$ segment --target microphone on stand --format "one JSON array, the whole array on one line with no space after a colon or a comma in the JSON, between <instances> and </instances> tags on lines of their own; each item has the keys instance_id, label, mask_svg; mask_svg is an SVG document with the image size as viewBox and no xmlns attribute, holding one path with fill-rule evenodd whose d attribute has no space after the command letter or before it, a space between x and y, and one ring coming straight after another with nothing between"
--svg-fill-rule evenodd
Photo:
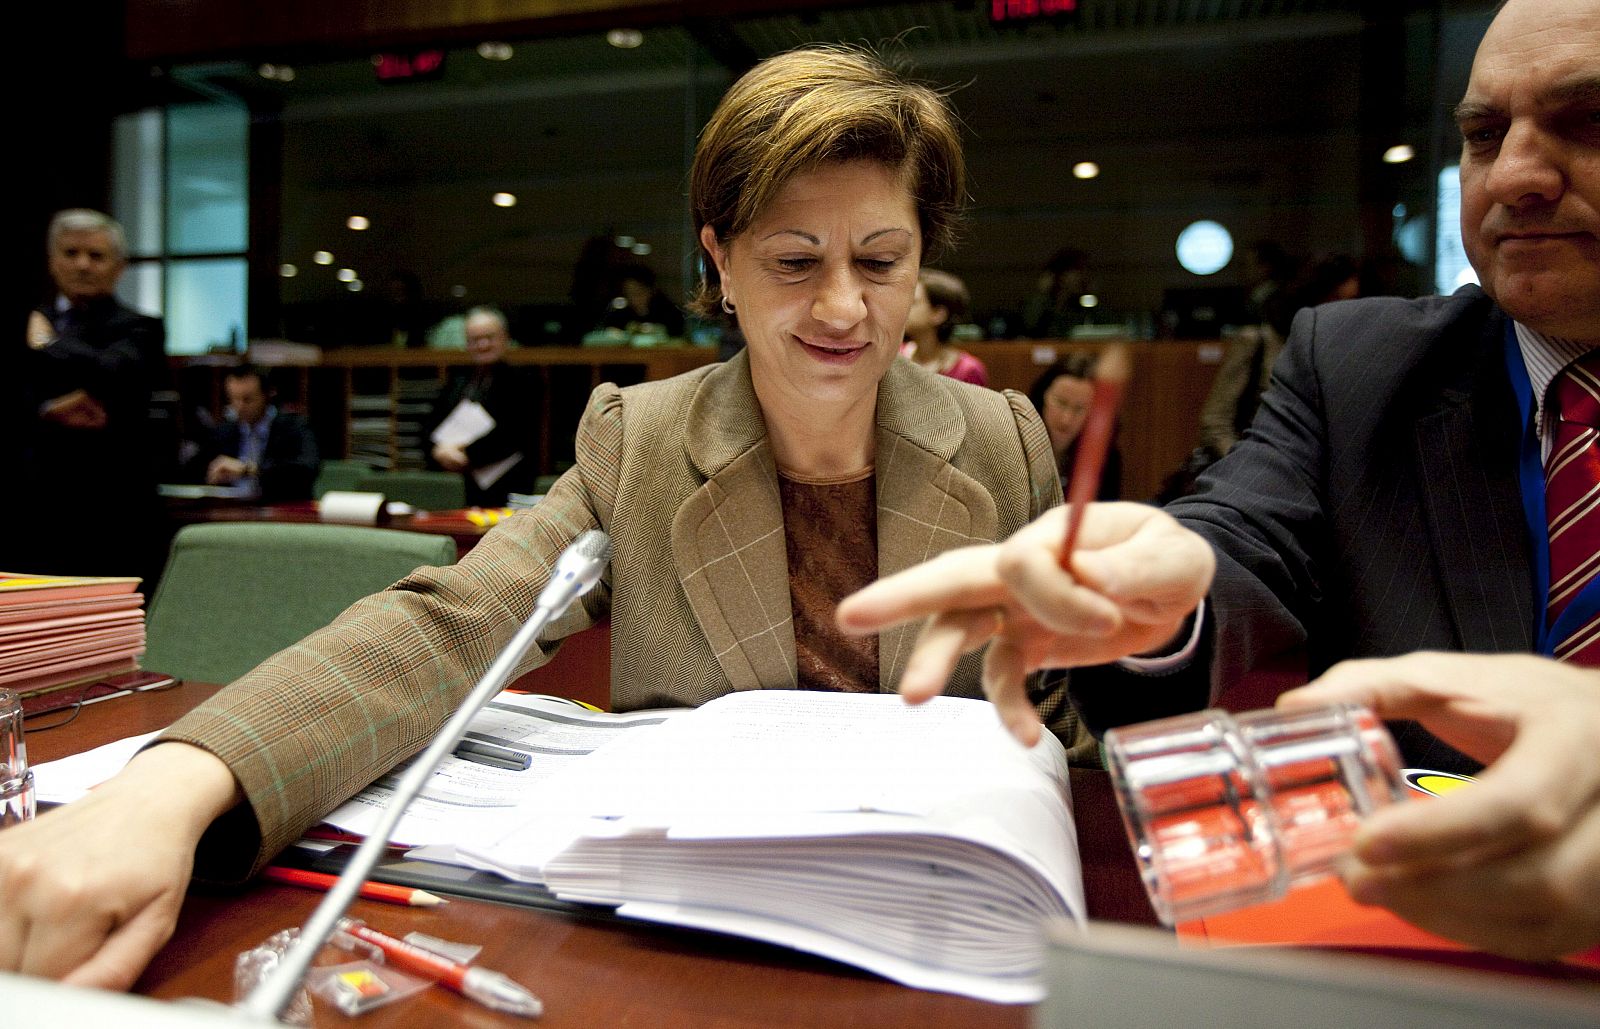
<instances>
[{"instance_id":1,"label":"microphone on stand","mask_svg":"<svg viewBox=\"0 0 1600 1029\"><path fill-rule=\"evenodd\" d=\"M410 802L419 794L437 767L462 739L476 713L502 689L511 672L543 630L598 581L613 553L607 534L592 529L582 534L562 553L528 620L499 654L466 699L406 771L376 825L355 852L335 885L331 888L277 968L240 1003L239 1010L256 1019L275 1023L294 995L309 965L330 937L360 887L384 853L393 830Z\"/></svg>"}]
</instances>

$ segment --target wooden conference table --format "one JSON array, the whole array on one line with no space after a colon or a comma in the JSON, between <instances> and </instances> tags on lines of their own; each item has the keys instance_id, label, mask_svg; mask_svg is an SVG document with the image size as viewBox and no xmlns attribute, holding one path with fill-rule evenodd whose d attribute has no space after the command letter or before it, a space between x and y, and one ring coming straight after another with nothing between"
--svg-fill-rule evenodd
<instances>
[{"instance_id":1,"label":"wooden conference table","mask_svg":"<svg viewBox=\"0 0 1600 1029\"><path fill-rule=\"evenodd\" d=\"M811 1026L1024 1027L1031 1010L910 989L847 966L754 942L679 930L594 921L559 913L456 899L438 909L409 908L357 899L351 914L396 937L414 931L484 946L478 964L507 974L541 997L546 1013L537 1024L494 1013L439 987L360 1017L362 1027L420 1026L667 1027L738 1029ZM136 985L137 992L164 999L195 997L231 1002L234 957L279 930L304 923L321 894L261 881L229 895L193 891L185 902L177 929ZM1071 780L1090 918L1155 924L1136 871L1106 774L1075 769ZM74 722L28 736L29 757L37 764L128 736L164 727L218 688L187 682L168 691L135 695L84 708ZM318 1004L318 1025L339 1025L344 1017Z\"/></svg>"}]
</instances>

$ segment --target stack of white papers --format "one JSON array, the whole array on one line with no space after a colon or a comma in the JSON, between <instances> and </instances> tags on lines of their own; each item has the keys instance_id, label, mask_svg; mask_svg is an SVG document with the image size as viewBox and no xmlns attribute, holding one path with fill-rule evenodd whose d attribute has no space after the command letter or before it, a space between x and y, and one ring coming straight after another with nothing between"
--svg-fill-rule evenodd
<instances>
[{"instance_id":1,"label":"stack of white papers","mask_svg":"<svg viewBox=\"0 0 1600 1029\"><path fill-rule=\"evenodd\" d=\"M456 847L461 860L521 879L544 882L561 899L617 905L625 916L728 932L790 946L861 966L906 984L1008 1002L1031 1002L1041 998L1042 924L1048 918L1083 919L1082 889L1063 749L1051 736L1029 752L1008 737L988 703L943 698L913 709L896 697L754 690L730 695L644 731L617 738L548 780L508 820L516 827L487 843L468 841Z\"/></svg>"}]
</instances>

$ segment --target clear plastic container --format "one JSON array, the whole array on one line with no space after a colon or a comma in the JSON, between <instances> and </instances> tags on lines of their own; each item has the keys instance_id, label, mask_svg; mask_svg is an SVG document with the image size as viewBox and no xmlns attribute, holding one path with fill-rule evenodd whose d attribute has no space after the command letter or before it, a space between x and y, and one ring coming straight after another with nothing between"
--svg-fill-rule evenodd
<instances>
[{"instance_id":1,"label":"clear plastic container","mask_svg":"<svg viewBox=\"0 0 1600 1029\"><path fill-rule=\"evenodd\" d=\"M1337 859L1347 853L1359 822L1373 811L1406 796L1397 748L1383 723L1366 708L1342 705L1294 712L1260 711L1237 715L1212 710L1110 730L1105 737L1108 764L1141 875L1158 917L1169 925L1282 897L1292 886L1333 873Z\"/></svg>"},{"instance_id":2,"label":"clear plastic container","mask_svg":"<svg viewBox=\"0 0 1600 1029\"><path fill-rule=\"evenodd\" d=\"M33 818L35 813L34 776L27 763L21 701L12 691L0 690L0 829Z\"/></svg>"}]
</instances>

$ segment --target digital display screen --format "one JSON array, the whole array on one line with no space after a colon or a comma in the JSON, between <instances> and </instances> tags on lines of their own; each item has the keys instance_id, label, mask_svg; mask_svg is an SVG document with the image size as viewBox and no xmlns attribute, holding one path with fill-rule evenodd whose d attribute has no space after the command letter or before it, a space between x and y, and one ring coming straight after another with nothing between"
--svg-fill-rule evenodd
<instances>
[{"instance_id":1,"label":"digital display screen","mask_svg":"<svg viewBox=\"0 0 1600 1029\"><path fill-rule=\"evenodd\" d=\"M1077 12L1078 4L1077 0L990 0L990 21L997 24L1071 15Z\"/></svg>"},{"instance_id":2,"label":"digital display screen","mask_svg":"<svg viewBox=\"0 0 1600 1029\"><path fill-rule=\"evenodd\" d=\"M445 51L431 49L405 53L379 53L372 58L377 77L382 82L417 80L436 78L442 75L445 61Z\"/></svg>"}]
</instances>

